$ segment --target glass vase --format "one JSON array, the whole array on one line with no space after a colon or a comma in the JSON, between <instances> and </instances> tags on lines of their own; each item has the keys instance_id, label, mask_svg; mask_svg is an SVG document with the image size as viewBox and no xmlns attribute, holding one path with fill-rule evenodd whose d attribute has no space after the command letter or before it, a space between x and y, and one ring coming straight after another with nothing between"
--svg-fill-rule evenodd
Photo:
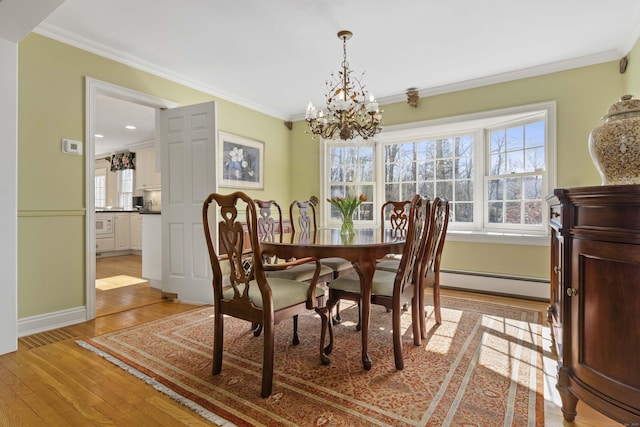
<instances>
[{"instance_id":1,"label":"glass vase","mask_svg":"<svg viewBox=\"0 0 640 427\"><path fill-rule=\"evenodd\" d=\"M352 215L344 215L343 213L343 218L341 228L341 236L350 237L348 236L353 236L355 233Z\"/></svg>"}]
</instances>

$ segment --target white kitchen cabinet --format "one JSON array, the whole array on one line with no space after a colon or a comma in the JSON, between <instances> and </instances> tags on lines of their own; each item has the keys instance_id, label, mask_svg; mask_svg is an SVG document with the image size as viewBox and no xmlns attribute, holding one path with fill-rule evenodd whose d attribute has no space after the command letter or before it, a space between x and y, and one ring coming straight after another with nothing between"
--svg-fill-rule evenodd
<instances>
[{"instance_id":1,"label":"white kitchen cabinet","mask_svg":"<svg viewBox=\"0 0 640 427\"><path fill-rule=\"evenodd\" d=\"M107 252L111 252L115 250L115 239L111 237L112 238L97 238L96 241L96 252L98 255Z\"/></svg>"},{"instance_id":2,"label":"white kitchen cabinet","mask_svg":"<svg viewBox=\"0 0 640 427\"><path fill-rule=\"evenodd\" d=\"M134 212L135 213L130 213L130 248L133 250L142 250L142 215Z\"/></svg>"},{"instance_id":3,"label":"white kitchen cabinet","mask_svg":"<svg viewBox=\"0 0 640 427\"><path fill-rule=\"evenodd\" d=\"M129 250L131 245L130 244L130 224L129 213L117 213L113 216L115 216L115 250L119 251L122 250Z\"/></svg>"},{"instance_id":4,"label":"white kitchen cabinet","mask_svg":"<svg viewBox=\"0 0 640 427\"><path fill-rule=\"evenodd\" d=\"M149 148L141 148L136 151L136 188L139 190L161 189L161 174L156 170L155 148L151 147Z\"/></svg>"}]
</instances>

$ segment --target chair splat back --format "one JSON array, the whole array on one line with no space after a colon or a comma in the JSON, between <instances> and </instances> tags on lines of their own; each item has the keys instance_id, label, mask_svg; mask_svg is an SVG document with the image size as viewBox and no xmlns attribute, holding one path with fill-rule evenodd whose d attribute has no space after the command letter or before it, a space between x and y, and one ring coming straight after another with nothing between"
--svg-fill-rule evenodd
<instances>
[{"instance_id":1,"label":"chair splat back","mask_svg":"<svg viewBox=\"0 0 640 427\"><path fill-rule=\"evenodd\" d=\"M315 205L309 201L301 201L295 200L290 204L289 212L293 233L296 233L300 235L300 240L310 240L317 230Z\"/></svg>"},{"instance_id":2,"label":"chair splat back","mask_svg":"<svg viewBox=\"0 0 640 427\"><path fill-rule=\"evenodd\" d=\"M382 233L386 230L390 229L393 235L399 237L406 237L409 224L409 213L411 204L411 200L398 201L390 200L384 203L381 208L381 217ZM398 270L400 254L388 254L378 262L377 268L385 271L394 272Z\"/></svg>"},{"instance_id":3,"label":"chair splat back","mask_svg":"<svg viewBox=\"0 0 640 427\"><path fill-rule=\"evenodd\" d=\"M258 209L259 214L257 217L257 231L259 240L271 242L276 241L278 238L281 243L282 239L281 231L283 227L282 216L282 211L280 205L274 200L265 201L256 199L254 201Z\"/></svg>"},{"instance_id":4,"label":"chair splat back","mask_svg":"<svg viewBox=\"0 0 640 427\"><path fill-rule=\"evenodd\" d=\"M381 208L381 216L382 232L387 228L389 228L395 232L398 236L402 237L406 236L406 234L408 227L409 218L408 214L412 200L397 201L389 200L384 203Z\"/></svg>"},{"instance_id":5,"label":"chair splat back","mask_svg":"<svg viewBox=\"0 0 640 427\"><path fill-rule=\"evenodd\" d=\"M282 234L283 226L282 211L280 205L274 200L266 200L268 201L254 199L255 206L257 206L257 237L260 242L282 242ZM263 262L266 264L276 264L279 260L275 257L263 256Z\"/></svg>"}]
</instances>

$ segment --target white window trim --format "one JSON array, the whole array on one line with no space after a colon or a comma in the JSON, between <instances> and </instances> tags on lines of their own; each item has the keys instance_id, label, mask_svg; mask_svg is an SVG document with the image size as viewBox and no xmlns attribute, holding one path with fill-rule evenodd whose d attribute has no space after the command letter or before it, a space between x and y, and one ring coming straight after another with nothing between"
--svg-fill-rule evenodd
<instances>
[{"instance_id":1,"label":"white window trim","mask_svg":"<svg viewBox=\"0 0 640 427\"><path fill-rule=\"evenodd\" d=\"M375 138L376 174L376 189L374 206L379 207L378 201L384 197L384 186L378 184L384 181L383 169L380 165L383 160L383 146L388 143L399 142L415 137L430 137L454 133L458 134L466 132L478 136L478 130L498 126L502 123L527 118L545 111L546 132L545 157L546 169L543 180L543 190L550 193L556 186L557 156L557 106L555 100L538 103L449 117L397 125L388 126ZM475 225L466 227L460 223L448 229L448 240L470 242L527 245L548 245L548 218L543 214L542 231L529 234L522 230L486 231L476 230ZM327 188L326 172L327 142L323 140L320 143L320 192L323 201ZM484 210L484 201L476 191L474 197L474 215L479 214L479 210ZM474 161L483 162L477 164L485 164L485 147L474 152ZM327 227L326 216L326 203L320 203L324 208L320 209L320 224ZM480 168L475 168L476 182L483 182ZM374 213L375 226L379 226L379 220Z\"/></svg>"},{"instance_id":2,"label":"white window trim","mask_svg":"<svg viewBox=\"0 0 640 427\"><path fill-rule=\"evenodd\" d=\"M491 224L487 221L489 216L488 209L488 204L481 200L481 206L483 209L483 229L488 229L492 232L519 235L530 230L532 236L547 236L549 231L548 226L548 217L543 214L541 226L536 226L521 224L515 228L510 224ZM535 114L527 115L518 120L511 120L507 123L502 122L490 127L486 127L482 136L484 138L483 157L485 168L485 173L489 168L491 155L487 145L491 143L490 138L491 131L498 129L502 129L506 126L512 127L524 125L538 119L548 123L548 109ZM548 179L549 171L547 167L543 171L534 173L542 176L542 187L550 192L551 190L548 186ZM485 174L482 178L484 195L488 193L489 180L496 177ZM547 145L545 142L545 167L549 158L547 151ZM545 125L545 141L548 141L548 136ZM528 174L523 173L519 173L514 175L521 177ZM498 177L506 178L505 174Z\"/></svg>"}]
</instances>

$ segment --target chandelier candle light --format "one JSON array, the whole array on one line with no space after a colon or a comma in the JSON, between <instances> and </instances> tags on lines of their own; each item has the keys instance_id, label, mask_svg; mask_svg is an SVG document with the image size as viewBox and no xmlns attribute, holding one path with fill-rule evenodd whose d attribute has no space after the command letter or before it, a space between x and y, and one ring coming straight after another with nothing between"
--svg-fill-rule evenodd
<instances>
[{"instance_id":1,"label":"chandelier candle light","mask_svg":"<svg viewBox=\"0 0 640 427\"><path fill-rule=\"evenodd\" d=\"M321 109L316 109L310 101L307 107L305 117L312 134L318 135L325 139L333 139L350 140L360 137L366 140L382 131L382 111L378 109L378 104L371 93L368 97L368 103L365 87L358 78L354 77L347 61L346 43L352 36L352 32L344 30L337 33L338 37L343 41L343 55L342 68L337 74L331 73L331 81L326 82L327 91L325 95L326 101L326 112Z\"/></svg>"}]
</instances>

